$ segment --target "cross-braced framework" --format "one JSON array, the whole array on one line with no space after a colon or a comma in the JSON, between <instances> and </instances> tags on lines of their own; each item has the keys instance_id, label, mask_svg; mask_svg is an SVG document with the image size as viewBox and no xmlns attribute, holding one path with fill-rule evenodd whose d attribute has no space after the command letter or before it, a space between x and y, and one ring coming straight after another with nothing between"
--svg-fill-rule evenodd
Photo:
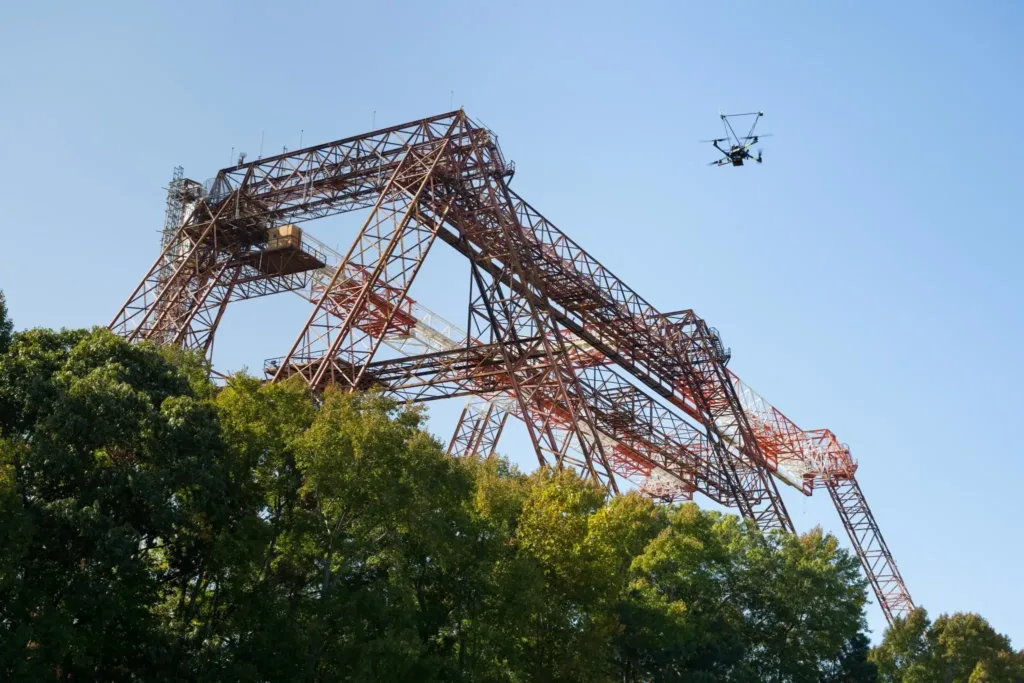
<instances>
[{"instance_id":1,"label":"cross-braced framework","mask_svg":"<svg viewBox=\"0 0 1024 683\"><path fill-rule=\"evenodd\" d=\"M578 369L576 387L569 400L590 406L597 435L624 478L649 477L654 469L662 470L670 479L660 478L663 492L669 481L690 482L672 495L682 495L693 487L723 505L735 505L729 478L718 464L707 440L699 430L655 401L607 367L592 366ZM415 357L373 362L367 372L367 386L383 387L389 394L404 401L419 402L470 395L492 397L498 392L505 392L504 397L491 399L496 408L521 416L514 400L515 386L495 345L474 345ZM518 370L521 385L530 383L548 362L538 353ZM552 427L568 432L572 418L564 403L551 403L548 413L555 416ZM465 411L456 435L481 430L486 423L478 421L479 408ZM457 441L473 444L491 444L484 435L458 436ZM488 449L478 445L465 451L486 454ZM580 465L568 452L565 461Z\"/></svg>"},{"instance_id":2,"label":"cross-braced framework","mask_svg":"<svg viewBox=\"0 0 1024 683\"><path fill-rule=\"evenodd\" d=\"M445 156L449 141L446 137L412 147L395 169L349 253L322 292L307 323L275 374L275 380L298 372L314 387L330 383L353 387L357 385L367 360L373 356L405 296L436 235L436 231L451 205L452 198L442 199L428 211L421 211L419 199L426 194L444 194L428 187L437 184L435 173ZM455 168L447 169L458 174L465 162L461 160ZM368 318L376 318L377 325L367 325ZM347 277L353 270L358 276Z\"/></svg>"},{"instance_id":3,"label":"cross-braced framework","mask_svg":"<svg viewBox=\"0 0 1024 683\"><path fill-rule=\"evenodd\" d=\"M230 302L291 290L309 300L313 310L287 354L266 364L273 381L298 376L316 392L331 384L357 391L374 385L405 401L470 396L449 448L452 455L492 455L510 415L525 425L541 464L574 468L615 492L624 480L661 501L688 499L695 491L735 509L763 529L794 530L776 483L782 480L809 496L818 485L828 488L888 619L905 613L913 604L854 476L856 464L828 431L804 432L726 368L730 355L716 331L691 311L660 313L507 186L513 169L503 158L494 135L458 111L223 169L207 190L177 174L170 190L163 251L110 325L129 339L174 344L211 353L214 335ZM461 331L408 297L416 275L438 239L468 260L470 287L467 331ZM369 211L352 246L344 256L319 244L295 224L355 210ZM377 350L386 345L401 357L378 358Z\"/></svg>"},{"instance_id":4,"label":"cross-braced framework","mask_svg":"<svg viewBox=\"0 0 1024 683\"><path fill-rule=\"evenodd\" d=\"M731 504L722 484L712 471L696 475L691 472L707 463L708 446L700 433L653 402L633 387L629 387L638 409L632 416L633 426L624 421L626 416L620 409L618 429L632 445L606 432L598 434L616 476L631 482L641 491L663 501L690 500L695 489L726 505ZM455 351L465 347L467 335L453 324L408 297L397 309L382 341L402 356L413 357L408 366L409 381L405 386L384 387L393 395L406 400L429 400L426 393L431 387L421 379L432 363L443 363L442 351ZM482 369L474 374L449 374L450 381L460 381L471 397L456 428L449 450L453 456L492 455L509 414L523 420L507 378L494 383L493 377L508 374L492 367L489 374ZM312 272L310 288L295 291L316 305L338 268L330 264ZM580 367L607 365L607 361L581 340L571 340L568 351L573 364ZM376 297L372 312L360 323L367 329L377 329L386 310L383 297ZM330 263L341 263L345 257L307 235L303 238L306 245L327 257ZM569 444L562 462L581 467L585 457L577 446ZM674 430L670 434L644 436L656 423ZM280 367L281 359L270 359L266 366L268 375L273 376ZM383 387L383 371L376 370L369 381ZM474 393L493 389L496 385L505 388L505 393ZM568 432L568 424L560 424L559 432ZM568 415L565 411L555 411L557 417Z\"/></svg>"},{"instance_id":5,"label":"cross-braced framework","mask_svg":"<svg viewBox=\"0 0 1024 683\"><path fill-rule=\"evenodd\" d=\"M497 445L509 415L508 399L503 400L498 398L488 401L478 396L468 401L459 420L454 434L449 445L448 454L455 457L467 457L473 455L480 455L484 457L490 457L494 455Z\"/></svg>"},{"instance_id":6,"label":"cross-braced framework","mask_svg":"<svg viewBox=\"0 0 1024 683\"><path fill-rule=\"evenodd\" d=\"M822 429L805 432L812 449L820 452L823 465L817 477L816 485L824 486L828 491L874 591L887 620L891 623L894 617L904 617L914 608L914 604L900 572L855 476L857 465L852 458L848 447L840 442L830 430Z\"/></svg>"},{"instance_id":7,"label":"cross-braced framework","mask_svg":"<svg viewBox=\"0 0 1024 683\"><path fill-rule=\"evenodd\" d=\"M904 617L915 607L900 573L856 479L826 479L825 486L840 513L845 528L852 541L887 620L891 623L894 617Z\"/></svg>"}]
</instances>

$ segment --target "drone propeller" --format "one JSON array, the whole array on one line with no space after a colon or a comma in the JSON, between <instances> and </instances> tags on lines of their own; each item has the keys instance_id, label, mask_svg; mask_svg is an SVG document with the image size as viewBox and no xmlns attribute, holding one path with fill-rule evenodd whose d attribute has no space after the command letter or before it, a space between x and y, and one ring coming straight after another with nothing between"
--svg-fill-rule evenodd
<instances>
[{"instance_id":1,"label":"drone propeller","mask_svg":"<svg viewBox=\"0 0 1024 683\"><path fill-rule=\"evenodd\" d=\"M757 163L762 163L762 150L758 148L756 159Z\"/></svg>"},{"instance_id":2,"label":"drone propeller","mask_svg":"<svg viewBox=\"0 0 1024 683\"><path fill-rule=\"evenodd\" d=\"M715 143L728 141L728 138L716 138L718 139L705 140L701 140L700 143Z\"/></svg>"}]
</instances>

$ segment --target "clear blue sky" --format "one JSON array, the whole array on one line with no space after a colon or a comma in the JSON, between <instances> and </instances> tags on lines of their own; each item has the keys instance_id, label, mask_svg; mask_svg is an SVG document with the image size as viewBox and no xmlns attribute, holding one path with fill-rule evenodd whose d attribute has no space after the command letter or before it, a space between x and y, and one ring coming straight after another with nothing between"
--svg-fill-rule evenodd
<instances>
[{"instance_id":1,"label":"clear blue sky","mask_svg":"<svg viewBox=\"0 0 1024 683\"><path fill-rule=\"evenodd\" d=\"M155 256L166 183L176 163L190 176L205 181L242 149L254 158L265 130L265 152L327 140L448 110L449 98L499 133L506 156L517 161L516 189L651 301L667 310L693 308L719 328L734 353L732 368L804 428L830 427L850 446L861 463L860 479L915 599L933 612L977 610L1024 648L1020 495L1024 466L1020 441L1024 278L1020 268L1022 153L1015 136L1024 104L1024 7L1010 2L585 3L573 8L549 2L227 3L8 3L0 13L0 216L0 279L17 327L106 324ZM247 302L233 311L217 351L219 365L235 368L283 353L306 309L291 300ZM717 110L766 111L763 166L708 169L712 155L696 141L718 134ZM786 491L797 525L843 531L825 495L806 500ZM426 305L461 317L465 301L440 285L449 274L435 265L414 292ZM437 408L432 428L447 439L456 408ZM352 231L315 226L319 238L344 245ZM874 606L868 612L877 636L884 622Z\"/></svg>"}]
</instances>

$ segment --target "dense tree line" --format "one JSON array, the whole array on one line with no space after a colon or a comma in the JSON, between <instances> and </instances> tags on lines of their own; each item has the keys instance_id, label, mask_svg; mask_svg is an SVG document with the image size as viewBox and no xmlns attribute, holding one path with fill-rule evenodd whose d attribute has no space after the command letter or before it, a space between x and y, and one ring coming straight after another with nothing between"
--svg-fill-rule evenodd
<instances>
[{"instance_id":1,"label":"dense tree line","mask_svg":"<svg viewBox=\"0 0 1024 683\"><path fill-rule=\"evenodd\" d=\"M880 681L884 683L995 683L1024 681L1024 652L1014 652L1007 637L996 632L985 619L976 614L962 613L943 615L931 623L925 610L918 609L888 629L881 645L871 652L870 658L877 667Z\"/></svg>"},{"instance_id":2,"label":"dense tree line","mask_svg":"<svg viewBox=\"0 0 1024 683\"><path fill-rule=\"evenodd\" d=\"M130 345L104 331L10 331L0 296L0 680L149 681L876 681L950 681L1019 681L1020 657L980 619L963 614L929 623L922 612L891 630L882 646L869 654L863 612L866 596L856 560L818 529L801 536L763 535L732 517L692 506L659 507L633 494L609 499L571 473L543 470L526 476L499 459L453 461L423 428L423 415L377 396L330 393L316 402L297 384L266 385L240 374L219 390L206 379L206 368L192 356L147 345Z\"/></svg>"}]
</instances>

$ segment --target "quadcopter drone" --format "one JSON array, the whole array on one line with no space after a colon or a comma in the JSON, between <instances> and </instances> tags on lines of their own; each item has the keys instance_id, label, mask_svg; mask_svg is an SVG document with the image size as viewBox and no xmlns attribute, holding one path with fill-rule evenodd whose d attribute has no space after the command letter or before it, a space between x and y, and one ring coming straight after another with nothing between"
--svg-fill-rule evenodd
<instances>
[{"instance_id":1,"label":"quadcopter drone","mask_svg":"<svg viewBox=\"0 0 1024 683\"><path fill-rule=\"evenodd\" d=\"M710 142L722 154L723 158L709 163L710 166L722 166L726 165L741 166L748 159L762 164L762 153L759 148L756 157L750 153L750 148L757 143L761 137L770 137L770 134L753 135L759 118L763 116L763 112L751 113L727 115L719 113L725 129L726 137L701 141L706 143ZM754 117L746 136L741 137L736 134L730 119L740 119L746 117ZM727 147L720 146L720 143L726 143Z\"/></svg>"}]
</instances>

